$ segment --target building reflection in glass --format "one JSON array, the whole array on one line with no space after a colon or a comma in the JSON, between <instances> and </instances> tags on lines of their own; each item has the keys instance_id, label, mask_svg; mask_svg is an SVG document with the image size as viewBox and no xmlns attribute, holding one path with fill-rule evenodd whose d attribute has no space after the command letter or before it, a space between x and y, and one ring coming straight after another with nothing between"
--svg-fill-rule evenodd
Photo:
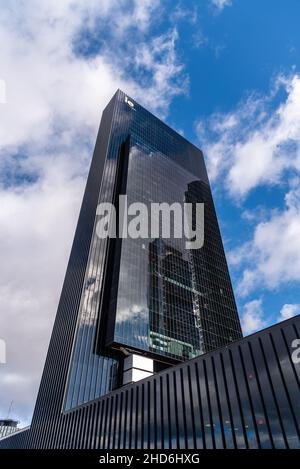
<instances>
[{"instance_id":1,"label":"building reflection in glass","mask_svg":"<svg viewBox=\"0 0 300 469\"><path fill-rule=\"evenodd\" d=\"M107 393L118 385L124 349L152 356L156 361L167 362L182 361L221 346L241 337L241 330L205 166L201 151L163 123L134 101L129 106L125 94L118 91L103 114L102 129L99 134L99 149L96 144L94 158L98 158L102 150L104 157L102 174L93 174L93 178L101 178L98 202L116 203L120 194L126 194L128 203L142 202L150 209L152 202L168 204L190 202L205 203L205 241L202 249L188 251L185 246L186 238L175 238L173 231L175 221L171 219L172 224L170 238L128 238L120 240L98 239L95 229L99 217L96 213L78 314L70 360L65 396L65 408L70 409Z\"/></svg>"},{"instance_id":2,"label":"building reflection in glass","mask_svg":"<svg viewBox=\"0 0 300 469\"><path fill-rule=\"evenodd\" d=\"M185 360L228 343L242 336L222 243L209 185L194 174L156 149L155 145L141 140L139 135L132 133L130 139L128 170L126 182L126 191L128 206L136 202L141 202L147 206L149 217L151 212L151 203L181 204L183 214L183 203L205 203L205 237L204 246L199 249L186 249L186 237L178 238L174 235L175 218L171 216L170 238L122 239L119 262L115 268L113 284L117 284L109 316L115 320L109 344L115 347L121 346L150 352L177 360ZM154 220L148 218L149 227Z\"/></svg>"}]
</instances>

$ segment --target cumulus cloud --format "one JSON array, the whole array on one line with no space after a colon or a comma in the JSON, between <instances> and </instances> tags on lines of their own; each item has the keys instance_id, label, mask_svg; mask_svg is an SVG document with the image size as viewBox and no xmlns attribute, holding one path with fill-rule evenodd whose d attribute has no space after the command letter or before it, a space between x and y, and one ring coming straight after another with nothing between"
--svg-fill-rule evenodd
<instances>
[{"instance_id":1,"label":"cumulus cloud","mask_svg":"<svg viewBox=\"0 0 300 469\"><path fill-rule=\"evenodd\" d=\"M241 320L242 328L244 335L248 335L269 326L270 324L274 322L274 318L270 310L267 315L263 308L263 303L262 299L254 299L244 304L241 316ZM280 322L288 319L296 315L300 314L300 304L284 304L280 310L279 313L275 312L275 321Z\"/></svg>"},{"instance_id":2,"label":"cumulus cloud","mask_svg":"<svg viewBox=\"0 0 300 469\"><path fill-rule=\"evenodd\" d=\"M176 79L182 68L177 62L175 51L176 31L171 31L150 41L138 30L144 29L150 20L150 14L158 2L136 2L136 6L130 15L126 8L127 2L122 2L118 5L113 1L94 1L38 2L32 0L28 2L7 2L1 11L2 25L0 32L1 44L5 45L0 51L3 77L6 83L7 104L0 109L2 115L0 133L1 147L21 145L28 140L40 142L64 126L66 118L74 133L88 125L94 133L98 123L101 109L115 91L118 86L124 88L157 112L165 112L172 96L180 91ZM75 43L81 29L85 28L84 38L94 40L94 28L105 28L110 21L115 35L111 42L116 44L116 50L110 50L106 44L95 56L87 58L74 54ZM135 32L138 44L132 44L131 53L127 55L118 47L121 24L123 34ZM139 69L146 83L135 81L127 71L128 64ZM139 60L141 48L148 60ZM147 93L144 93L145 88L139 84L147 84ZM113 29L118 22L119 28ZM162 67L163 61L168 67Z\"/></svg>"},{"instance_id":3,"label":"cumulus cloud","mask_svg":"<svg viewBox=\"0 0 300 469\"><path fill-rule=\"evenodd\" d=\"M176 53L177 32L175 28L153 37L152 27L157 21L161 6L159 1L67 0L60 2L31 0L22 2L11 0L0 5L1 79L5 81L6 104L0 104L0 251L1 260L0 295L1 300L0 337L5 339L7 347L7 364L0 367L0 412L4 416L12 399L16 417L26 424L30 419L65 271L92 151L102 110L117 88L121 88L162 116L166 115L172 98L186 89L187 82Z\"/></svg>"},{"instance_id":4,"label":"cumulus cloud","mask_svg":"<svg viewBox=\"0 0 300 469\"><path fill-rule=\"evenodd\" d=\"M211 0L211 2L213 5L215 7L220 10L223 10L224 8L224 7L232 5L232 0Z\"/></svg>"},{"instance_id":5,"label":"cumulus cloud","mask_svg":"<svg viewBox=\"0 0 300 469\"><path fill-rule=\"evenodd\" d=\"M256 287L265 287L270 289L274 289L287 282L300 282L300 251L299 247L300 231L300 191L298 187L294 187L285 195L285 209L281 211L278 210L271 212L268 220L261 222L256 225L252 239L246 243L229 253L229 262L234 266L244 268L241 280L238 285L238 292L241 296L245 296L252 292Z\"/></svg>"},{"instance_id":6,"label":"cumulus cloud","mask_svg":"<svg viewBox=\"0 0 300 469\"><path fill-rule=\"evenodd\" d=\"M296 315L300 314L300 305L298 304L284 304L280 311L278 322L289 319L290 318Z\"/></svg>"},{"instance_id":7,"label":"cumulus cloud","mask_svg":"<svg viewBox=\"0 0 300 469\"><path fill-rule=\"evenodd\" d=\"M7 347L7 364L0 367L0 383L1 391L0 404L1 412L5 414L10 401L14 400L15 417L26 423L30 418L35 395L39 381L62 283L84 186L84 171L77 173L72 160L67 154L45 158L42 176L33 184L0 189L0 255L2 259L0 285L0 335L5 339Z\"/></svg>"},{"instance_id":8,"label":"cumulus cloud","mask_svg":"<svg viewBox=\"0 0 300 469\"><path fill-rule=\"evenodd\" d=\"M263 316L262 299L256 299L249 302L244 305L241 318L241 322L242 328L244 335L248 335L257 331L265 327L266 326L266 322Z\"/></svg>"},{"instance_id":9,"label":"cumulus cloud","mask_svg":"<svg viewBox=\"0 0 300 469\"><path fill-rule=\"evenodd\" d=\"M254 188L261 185L272 185L280 183L287 171L299 172L300 168L300 77L295 74L288 77L280 76L275 80L269 95L264 97L252 94L246 99L234 110L226 114L218 113L213 115L207 122L200 121L196 124L200 144L204 150L207 158L209 174L212 180L224 179L226 189L234 198L243 198ZM286 98L280 101L279 95L283 92Z\"/></svg>"},{"instance_id":10,"label":"cumulus cloud","mask_svg":"<svg viewBox=\"0 0 300 469\"><path fill-rule=\"evenodd\" d=\"M241 272L237 292L240 296L246 296L258 287L274 289L287 282L300 282L300 198L299 183L300 161L300 76L294 74L290 76L278 76L274 81L268 95L264 97L253 92L235 109L225 114L215 113L207 122L199 121L197 125L198 137L207 159L209 177L221 186L233 200L241 205L246 202L247 196L252 190L260 187L275 186L283 187L283 182L288 183L289 188L285 196L284 209L271 210L261 204L254 210L244 210L242 217L254 226L253 233L248 241L229 253L229 262Z\"/></svg>"}]
</instances>

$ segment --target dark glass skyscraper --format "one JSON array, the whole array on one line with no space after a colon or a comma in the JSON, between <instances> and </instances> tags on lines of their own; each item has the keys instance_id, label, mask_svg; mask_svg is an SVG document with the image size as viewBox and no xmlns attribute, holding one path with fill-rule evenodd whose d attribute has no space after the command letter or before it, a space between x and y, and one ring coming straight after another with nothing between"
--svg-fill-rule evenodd
<instances>
[{"instance_id":1,"label":"dark glass skyscraper","mask_svg":"<svg viewBox=\"0 0 300 469\"><path fill-rule=\"evenodd\" d=\"M112 239L100 239L97 234L97 223L100 219L100 214L93 213L94 223L70 362L65 398L65 408L69 409L106 393L121 383L121 366L124 350L153 357L155 365L161 362L167 364L189 359L241 337L241 331L221 239L202 153L195 147L119 90L104 111L99 136L104 147L102 174L92 175L99 180L98 203L113 203L117 208L120 195L127 195L127 205L142 203L151 210L152 203L205 203L205 242L201 249L185 249L185 238L177 238L171 229L169 238L131 237ZM100 159L97 149L93 158Z\"/></svg>"},{"instance_id":2,"label":"dark glass skyscraper","mask_svg":"<svg viewBox=\"0 0 300 469\"><path fill-rule=\"evenodd\" d=\"M0 447L57 448L266 448L299 447L299 364L292 359L294 342L299 336L299 318L243 340L230 279L202 152L122 92L118 90L103 113L71 253L33 417L31 428L0 442ZM104 238L98 236L97 227L102 215L98 211L99 203L113 203L119 215L122 211L119 201L119 195L127 196L127 205L142 203L151 210L153 204L204 203L204 246L198 249L187 249L186 240L171 231L169 236L128 237ZM146 378L136 384L134 376ZM175 216L171 224L176 229Z\"/></svg>"}]
</instances>

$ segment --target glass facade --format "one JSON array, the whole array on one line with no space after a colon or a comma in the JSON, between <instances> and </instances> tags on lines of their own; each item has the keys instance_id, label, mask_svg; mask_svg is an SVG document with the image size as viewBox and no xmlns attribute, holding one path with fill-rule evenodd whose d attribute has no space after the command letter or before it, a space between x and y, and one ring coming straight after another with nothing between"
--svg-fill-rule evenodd
<instances>
[{"instance_id":1,"label":"glass facade","mask_svg":"<svg viewBox=\"0 0 300 469\"><path fill-rule=\"evenodd\" d=\"M204 203L204 246L200 249L190 250L185 248L186 238L176 238L172 228L169 237L150 237L150 221L148 218L149 238L129 238L121 240L113 275L106 342L108 346L123 346L152 353L157 357L169 357L176 360L186 360L240 338L241 330L221 238L202 153L195 147L132 100L132 106L126 106L128 98L121 93L119 97L131 115L128 131L130 142L127 152L123 157L128 160L122 177L125 182L120 192L127 195L127 205L142 202L151 214L151 203L180 204L183 208L183 203ZM178 222L172 219L174 229ZM158 224L160 228L163 220L159 219Z\"/></svg>"},{"instance_id":2,"label":"glass facade","mask_svg":"<svg viewBox=\"0 0 300 469\"><path fill-rule=\"evenodd\" d=\"M241 331L217 220L202 154L198 149L120 91L112 99L113 111L105 128L106 152L99 193L98 202L112 202L117 208L119 195L127 195L127 206L137 202L145 204L150 215L152 203L180 204L183 211L183 203L204 203L204 246L200 249L190 250L185 247L187 238L175 236L176 223L182 226L182 222L171 218L170 236L162 238L160 229L158 236L151 237L152 220L148 220L149 236L132 239L128 237L122 240L100 239L95 232L100 216L95 214L93 231L79 310L65 399L65 408L69 409L105 394L117 386L119 365L118 348L123 347L148 353L159 359L186 360L240 338ZM161 230L161 219L157 225Z\"/></svg>"},{"instance_id":3,"label":"glass facade","mask_svg":"<svg viewBox=\"0 0 300 469\"><path fill-rule=\"evenodd\" d=\"M190 260L190 252L185 249L185 239L172 237L167 239L157 238L143 238L133 239L128 237L122 240L120 265L116 274L118 278L118 288L115 300L116 306L114 336L114 342L138 349L149 351L162 355L167 355L179 359L188 359L203 353L201 338L202 333L199 310L197 306L198 296L200 295L192 281L193 264ZM140 146L131 134L131 141L126 192L128 205L141 201L148 209L148 214L151 214L151 203L166 202L170 205L183 200L189 183L194 177L175 163L170 162L165 156ZM169 180L167 189L165 182L168 176ZM151 223L147 221L149 232Z\"/></svg>"},{"instance_id":4,"label":"glass facade","mask_svg":"<svg viewBox=\"0 0 300 469\"><path fill-rule=\"evenodd\" d=\"M0 448L90 448L99 449L124 448L141 449L300 448L300 354L293 345L300 337L300 316L296 317L243 339L238 318L216 215L202 154L199 150L136 103L119 90L104 111L89 175L36 404L31 427L1 440ZM95 234L98 221L97 206L99 202L116 202L119 195L127 195L128 203L142 202L149 207L152 202L183 203L205 203L205 236L203 249L187 250L183 240L174 236L127 239L101 239ZM123 354L122 347L175 365L138 382L120 387Z\"/></svg>"}]
</instances>

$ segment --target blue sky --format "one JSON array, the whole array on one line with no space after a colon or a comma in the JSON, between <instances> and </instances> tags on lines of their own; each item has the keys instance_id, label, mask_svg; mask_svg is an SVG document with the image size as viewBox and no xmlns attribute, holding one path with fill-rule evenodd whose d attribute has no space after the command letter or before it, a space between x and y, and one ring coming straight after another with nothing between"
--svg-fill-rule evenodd
<instances>
[{"instance_id":1,"label":"blue sky","mask_svg":"<svg viewBox=\"0 0 300 469\"><path fill-rule=\"evenodd\" d=\"M179 42L179 52L185 60L185 69L190 81L188 96L184 95L174 99L171 105L168 120L183 131L186 137L202 147L202 140L195 130L195 121L204 121L217 113L224 115L237 111L241 101L246 100L249 96L257 95L261 100L270 95L272 86L279 76L289 77L297 73L299 66L300 34L298 21L300 10L300 4L296 1L248 1L236 0L221 10L215 9L210 2L202 2L203 7L198 13L197 20L188 22L186 17L178 24ZM229 253L250 240L258 223L270 220L272 211L283 210L285 205L284 198L289 189L289 178L297 175L297 171L289 175L287 171L277 183L257 184L242 198L232 197L219 179L212 182L217 210L225 243L225 250ZM271 287L260 281L248 295L238 295L238 288L243 272L249 263L241 263L237 265L229 265L236 293L240 314L247 310L247 304L256 301L254 305L259 317L250 322L252 327L245 327L245 332L251 332L262 325L270 325L278 320L279 312L284 304L300 304L299 275L292 279L277 281ZM287 98L286 88L282 87L266 107L270 117ZM252 211L255 218L250 220L244 216L246 211ZM299 314L300 310L296 307L291 309ZM251 154L249 154L249 165L251 165ZM191 5L195 6L195 2L187 2Z\"/></svg>"},{"instance_id":2,"label":"blue sky","mask_svg":"<svg viewBox=\"0 0 300 469\"><path fill-rule=\"evenodd\" d=\"M0 5L0 247L1 264L0 281L0 335L7 343L7 364L0 367L0 414L5 416L11 400L15 400L11 414L25 424L30 420L52 327L96 135L102 110L117 88L121 88L192 141L204 151L244 332L249 333L300 312L300 189L300 32L299 28L300 4L298 0L177 0L67 0L60 2L29 0L25 2L8 0Z\"/></svg>"}]
</instances>

